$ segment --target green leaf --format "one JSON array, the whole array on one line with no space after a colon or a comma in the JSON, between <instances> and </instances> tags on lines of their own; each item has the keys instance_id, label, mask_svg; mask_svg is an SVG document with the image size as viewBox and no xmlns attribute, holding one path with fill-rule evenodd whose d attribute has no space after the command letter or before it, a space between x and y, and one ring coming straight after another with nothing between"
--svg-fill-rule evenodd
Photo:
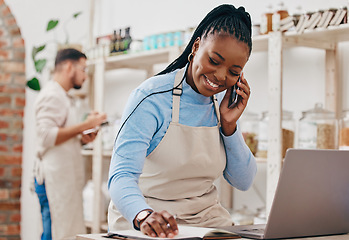
<instances>
[{"instance_id":1,"label":"green leaf","mask_svg":"<svg viewBox=\"0 0 349 240\"><path fill-rule=\"evenodd\" d=\"M82 14L82 12L81 11L76 13L72 16L75 18L79 17L78 16Z\"/></svg>"},{"instance_id":2,"label":"green leaf","mask_svg":"<svg viewBox=\"0 0 349 240\"><path fill-rule=\"evenodd\" d=\"M36 60L34 64L35 64L35 68L37 72L41 73L46 64L47 60L45 59L38 59L40 60Z\"/></svg>"},{"instance_id":3,"label":"green leaf","mask_svg":"<svg viewBox=\"0 0 349 240\"><path fill-rule=\"evenodd\" d=\"M36 90L34 91L38 91L42 88L40 88L39 80L35 77L30 80L26 82L28 83L26 85L31 89Z\"/></svg>"},{"instance_id":4,"label":"green leaf","mask_svg":"<svg viewBox=\"0 0 349 240\"><path fill-rule=\"evenodd\" d=\"M48 23L46 31L49 31L55 28L59 22L59 20L50 20Z\"/></svg>"},{"instance_id":5,"label":"green leaf","mask_svg":"<svg viewBox=\"0 0 349 240\"><path fill-rule=\"evenodd\" d=\"M46 45L45 43L44 45L42 45L38 47L36 47L34 46L32 50L32 58L35 63L35 61L36 55L40 52L45 49Z\"/></svg>"}]
</instances>

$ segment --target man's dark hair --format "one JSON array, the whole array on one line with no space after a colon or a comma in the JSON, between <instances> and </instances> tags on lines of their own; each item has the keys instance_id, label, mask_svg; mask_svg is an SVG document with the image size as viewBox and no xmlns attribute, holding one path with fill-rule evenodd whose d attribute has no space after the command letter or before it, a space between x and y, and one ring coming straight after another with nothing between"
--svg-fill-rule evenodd
<instances>
[{"instance_id":1,"label":"man's dark hair","mask_svg":"<svg viewBox=\"0 0 349 240\"><path fill-rule=\"evenodd\" d=\"M60 64L68 60L73 61L78 61L82 58L83 58L87 59L86 55L78 50L71 48L64 48L66 49L59 50L57 53L55 61L55 67L56 67Z\"/></svg>"},{"instance_id":2,"label":"man's dark hair","mask_svg":"<svg viewBox=\"0 0 349 240\"><path fill-rule=\"evenodd\" d=\"M188 62L188 57L192 50L192 47L195 41L198 37L202 38L206 38L209 34L220 33L226 33L235 37L239 41L246 43L249 48L249 55L252 49L251 25L251 19L249 13L245 11L244 7L235 8L232 4L223 4L210 11L200 23L194 32L193 35L185 49L181 55L171 63L161 72L157 74L159 75L171 72L177 69L183 68Z\"/></svg>"}]
</instances>

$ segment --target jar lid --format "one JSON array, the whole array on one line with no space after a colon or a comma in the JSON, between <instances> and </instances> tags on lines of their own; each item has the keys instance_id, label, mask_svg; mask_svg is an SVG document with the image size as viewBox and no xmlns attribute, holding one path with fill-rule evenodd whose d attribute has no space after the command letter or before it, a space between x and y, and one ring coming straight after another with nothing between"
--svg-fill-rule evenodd
<instances>
[{"instance_id":1,"label":"jar lid","mask_svg":"<svg viewBox=\"0 0 349 240\"><path fill-rule=\"evenodd\" d=\"M287 9L283 1L280 1L277 5L277 10L283 10L283 11L287 10Z\"/></svg>"},{"instance_id":2,"label":"jar lid","mask_svg":"<svg viewBox=\"0 0 349 240\"><path fill-rule=\"evenodd\" d=\"M303 117L307 116L311 117L315 119L335 119L335 113L331 111L324 109L322 103L316 103L314 108L307 111L302 112Z\"/></svg>"},{"instance_id":3,"label":"jar lid","mask_svg":"<svg viewBox=\"0 0 349 240\"><path fill-rule=\"evenodd\" d=\"M349 118L349 109L345 109L347 110L343 110L342 113L342 118Z\"/></svg>"}]
</instances>

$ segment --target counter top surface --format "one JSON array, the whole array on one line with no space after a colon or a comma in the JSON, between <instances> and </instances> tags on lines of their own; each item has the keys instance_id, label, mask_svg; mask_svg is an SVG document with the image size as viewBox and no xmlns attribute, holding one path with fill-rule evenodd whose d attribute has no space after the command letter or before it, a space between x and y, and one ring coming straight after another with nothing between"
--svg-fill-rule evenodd
<instances>
[{"instance_id":1,"label":"counter top surface","mask_svg":"<svg viewBox=\"0 0 349 240\"><path fill-rule=\"evenodd\" d=\"M300 238L292 238L292 240L348 240L349 238L349 234L344 234L346 235L338 235L326 236L318 237ZM76 240L105 240L108 238L102 237L107 235L104 233L102 234L93 234L77 235L77 236ZM250 240L252 239L246 238L240 238L243 240Z\"/></svg>"}]
</instances>

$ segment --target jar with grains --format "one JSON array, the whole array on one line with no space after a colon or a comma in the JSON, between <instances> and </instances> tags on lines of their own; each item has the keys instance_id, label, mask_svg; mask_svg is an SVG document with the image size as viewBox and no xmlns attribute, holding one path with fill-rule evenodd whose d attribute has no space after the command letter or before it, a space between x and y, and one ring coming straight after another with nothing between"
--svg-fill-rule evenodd
<instances>
[{"instance_id":1,"label":"jar with grains","mask_svg":"<svg viewBox=\"0 0 349 240\"><path fill-rule=\"evenodd\" d=\"M339 149L344 150L349 150L349 110L344 110L340 122L339 141Z\"/></svg>"},{"instance_id":2,"label":"jar with grains","mask_svg":"<svg viewBox=\"0 0 349 240\"><path fill-rule=\"evenodd\" d=\"M294 121L292 112L287 111L283 111L282 114L282 124L281 122L282 128L282 157L284 158L287 150L288 148L292 148L294 147L295 125L295 121ZM262 117L259 123L258 140L258 150L256 156L259 157L266 158L267 156L269 132L269 125L268 127L269 120L269 116L268 112L263 112Z\"/></svg>"},{"instance_id":3,"label":"jar with grains","mask_svg":"<svg viewBox=\"0 0 349 240\"><path fill-rule=\"evenodd\" d=\"M256 155L258 144L258 126L259 118L258 114L246 111L245 111L241 117L239 121L240 131L241 131L245 141L247 145L250 149L254 156L255 155Z\"/></svg>"},{"instance_id":4,"label":"jar with grains","mask_svg":"<svg viewBox=\"0 0 349 240\"><path fill-rule=\"evenodd\" d=\"M302 116L299 121L298 136L298 147L305 149L337 149L337 137L338 125L335 113L324 109L321 103L316 103L315 108L304 112L302 112Z\"/></svg>"}]
</instances>

